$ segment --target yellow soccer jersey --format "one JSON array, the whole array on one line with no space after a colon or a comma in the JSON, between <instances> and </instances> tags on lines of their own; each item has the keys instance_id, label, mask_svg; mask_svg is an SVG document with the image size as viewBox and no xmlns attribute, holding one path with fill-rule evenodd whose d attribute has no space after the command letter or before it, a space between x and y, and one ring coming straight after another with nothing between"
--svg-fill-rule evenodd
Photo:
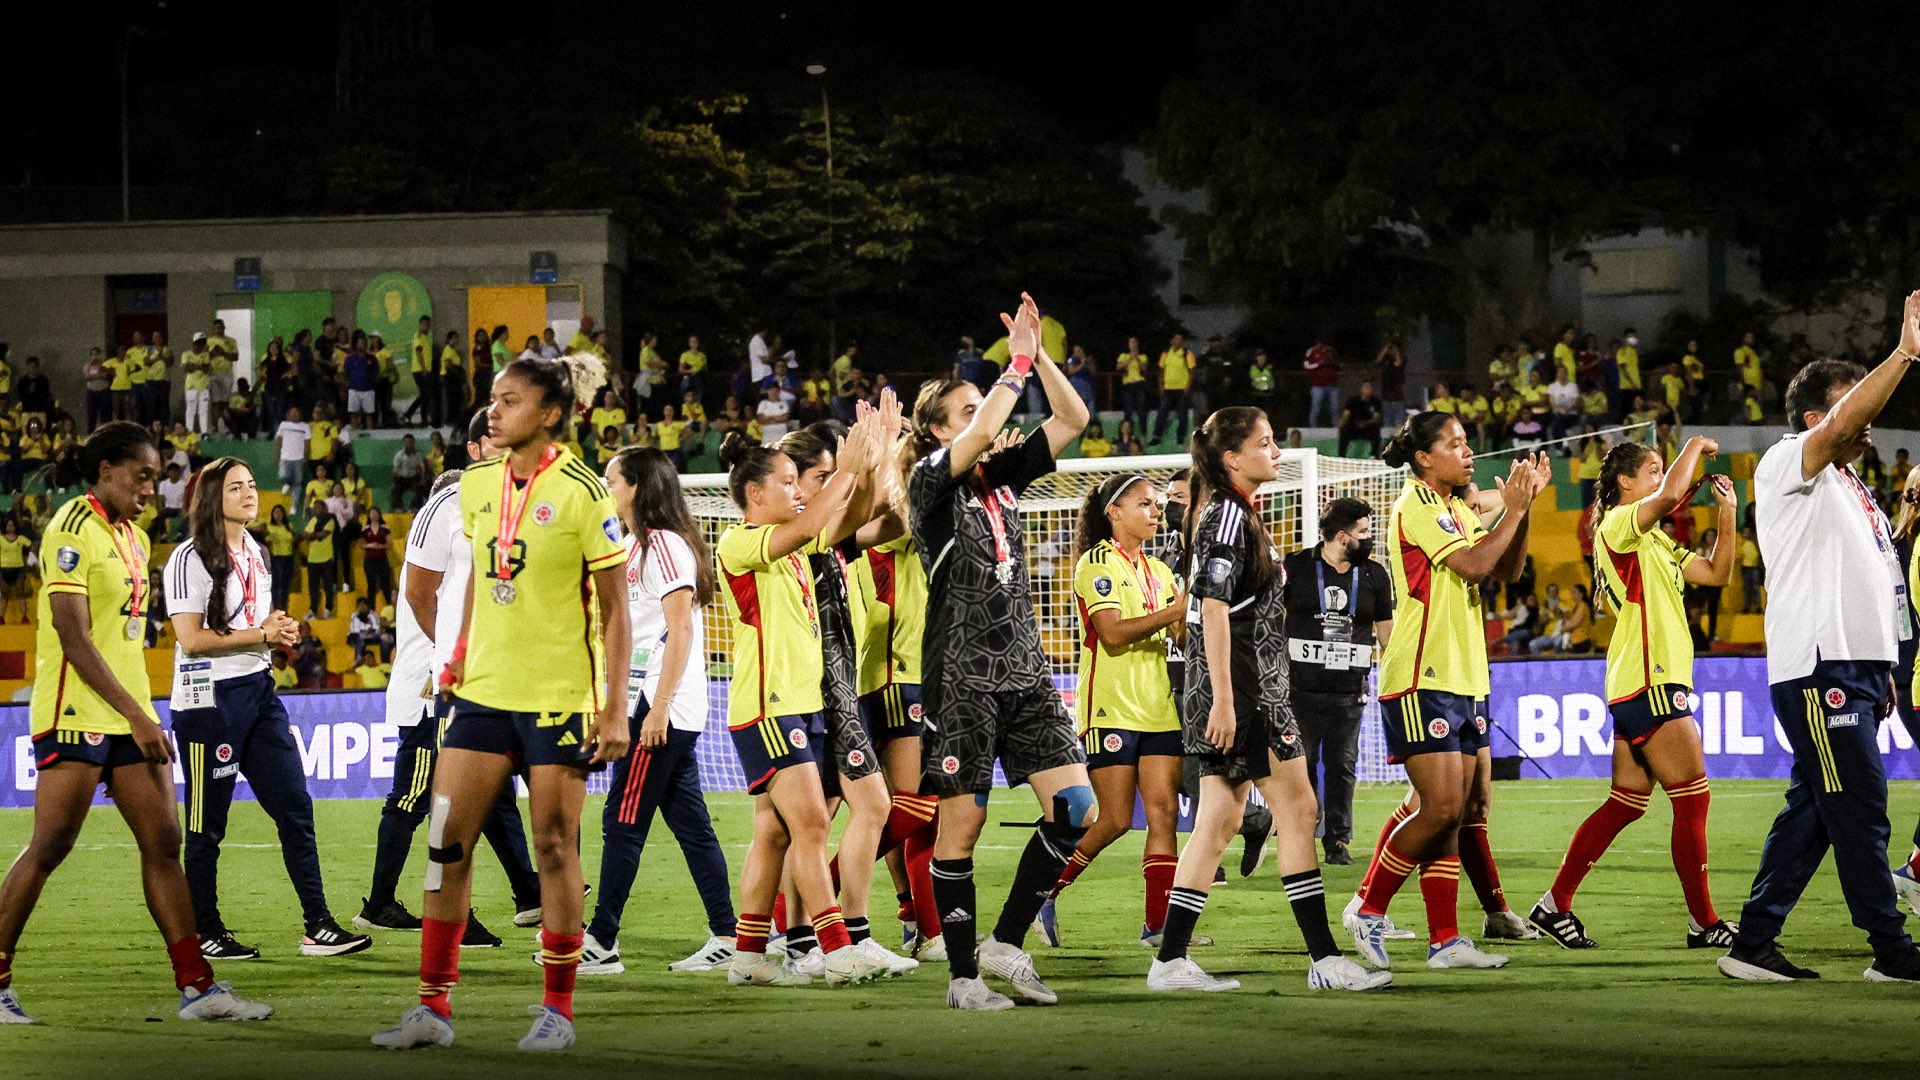
<instances>
[{"instance_id":1,"label":"yellow soccer jersey","mask_svg":"<svg viewBox=\"0 0 1920 1080\"><path fill-rule=\"evenodd\" d=\"M824 551L817 539L800 550L775 560L768 553L774 525L733 524L722 534L715 553L724 581L724 603L733 624L734 670L729 687L728 726L733 729L748 727L763 718L820 712L823 708L824 657L817 606L806 556Z\"/></svg>"},{"instance_id":2,"label":"yellow soccer jersey","mask_svg":"<svg viewBox=\"0 0 1920 1080\"><path fill-rule=\"evenodd\" d=\"M1469 506L1458 497L1444 497L1417 479L1409 479L1392 509L1387 536L1387 554L1397 600L1394 631L1384 652L1379 679L1379 697L1383 702L1416 690L1437 691L1482 698L1491 692L1480 590L1443 564L1452 554L1479 541L1487 531Z\"/></svg>"},{"instance_id":3,"label":"yellow soccer jersey","mask_svg":"<svg viewBox=\"0 0 1920 1080\"><path fill-rule=\"evenodd\" d=\"M503 582L495 551L507 457L498 457L468 468L459 480L462 523L473 552L472 614L464 679L456 694L481 706L515 712L574 712L600 703L605 679L597 655L598 627L592 616L591 572L622 565L626 554L612 498L603 481L569 451L556 447L556 457L514 496L523 509L511 551L505 554L511 580Z\"/></svg>"},{"instance_id":4,"label":"yellow soccer jersey","mask_svg":"<svg viewBox=\"0 0 1920 1080\"><path fill-rule=\"evenodd\" d=\"M1099 641L1091 619L1096 612L1113 611L1122 619L1139 618L1161 610L1174 599L1174 574L1162 561L1146 555L1137 562L1109 541L1104 541L1078 559L1073 579L1082 632L1076 710L1076 732L1083 735L1092 727L1150 732L1177 731L1179 726L1166 660L1167 628L1130 645L1112 649Z\"/></svg>"},{"instance_id":5,"label":"yellow soccer jersey","mask_svg":"<svg viewBox=\"0 0 1920 1080\"><path fill-rule=\"evenodd\" d=\"M865 606L865 619L854 624L859 628L859 665L858 692L863 696L894 684L920 684L922 645L927 594L926 578L917 547L908 533L899 537L869 549L855 567L855 589Z\"/></svg>"},{"instance_id":6,"label":"yellow soccer jersey","mask_svg":"<svg viewBox=\"0 0 1920 1080\"><path fill-rule=\"evenodd\" d=\"M1694 647L1684 604L1684 566L1696 556L1680 546L1657 525L1642 531L1637 520L1637 503L1608 510L1596 534L1596 559L1600 586L1618 619L1607 649L1606 697L1610 704L1628 699L1657 684L1692 685Z\"/></svg>"},{"instance_id":7,"label":"yellow soccer jersey","mask_svg":"<svg viewBox=\"0 0 1920 1080\"><path fill-rule=\"evenodd\" d=\"M131 734L131 724L68 664L52 619L51 597L60 593L78 594L87 597L90 622L89 636L114 676L141 706L148 718L158 721L150 701L152 690L144 658L145 618L133 605L134 581L147 582L148 536L127 520L110 530L102 513L95 509L86 494L66 502L52 517L42 538L40 553L44 583L37 601L35 686L30 709L31 730L36 737L53 728L103 734ZM127 636L129 623L136 626L136 637Z\"/></svg>"}]
</instances>

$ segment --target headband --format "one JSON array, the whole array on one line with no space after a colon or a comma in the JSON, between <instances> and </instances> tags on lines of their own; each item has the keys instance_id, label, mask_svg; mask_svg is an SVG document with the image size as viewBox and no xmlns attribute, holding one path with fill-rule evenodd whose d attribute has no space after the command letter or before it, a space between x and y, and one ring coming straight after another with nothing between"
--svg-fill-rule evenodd
<instances>
[{"instance_id":1,"label":"headband","mask_svg":"<svg viewBox=\"0 0 1920 1080\"><path fill-rule=\"evenodd\" d=\"M1149 482L1149 478L1138 473L1125 476L1102 503L1101 508L1102 512L1110 508L1120 495L1137 482Z\"/></svg>"}]
</instances>

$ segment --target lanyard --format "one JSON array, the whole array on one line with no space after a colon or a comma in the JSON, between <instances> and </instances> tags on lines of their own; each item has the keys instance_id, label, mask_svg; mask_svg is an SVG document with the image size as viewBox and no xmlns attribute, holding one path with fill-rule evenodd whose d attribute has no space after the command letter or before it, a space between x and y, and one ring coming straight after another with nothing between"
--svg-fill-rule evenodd
<instances>
[{"instance_id":1,"label":"lanyard","mask_svg":"<svg viewBox=\"0 0 1920 1080\"><path fill-rule=\"evenodd\" d=\"M1326 564L1324 560L1316 556L1315 560L1316 582L1316 602L1321 614L1327 614L1325 575ZM1346 614L1351 619L1356 619L1358 610L1358 595L1359 569L1357 564L1350 569L1348 589L1348 608Z\"/></svg>"},{"instance_id":2,"label":"lanyard","mask_svg":"<svg viewBox=\"0 0 1920 1080\"><path fill-rule=\"evenodd\" d=\"M109 532L116 550L127 570L130 588L130 610L137 617L145 610L143 602L147 584L145 566L139 557L139 546L131 537L132 524L123 522L117 528L109 518L103 505L90 490L85 497L93 511L99 515ZM123 547L123 528L126 542Z\"/></svg>"},{"instance_id":3,"label":"lanyard","mask_svg":"<svg viewBox=\"0 0 1920 1080\"><path fill-rule=\"evenodd\" d=\"M646 550L640 541L642 537L633 537L626 563L626 580L630 588L637 585L643 572Z\"/></svg>"},{"instance_id":4,"label":"lanyard","mask_svg":"<svg viewBox=\"0 0 1920 1080\"><path fill-rule=\"evenodd\" d=\"M801 558L798 553L788 554L785 560L794 573L801 591L803 609L810 621L816 628L816 636L819 617L818 608L813 595L810 568L807 560Z\"/></svg>"},{"instance_id":5,"label":"lanyard","mask_svg":"<svg viewBox=\"0 0 1920 1080\"><path fill-rule=\"evenodd\" d=\"M972 477L972 486L986 516L993 541L995 560L1001 564L1009 563L1011 557L1004 518L997 490L987 488L983 474L976 470Z\"/></svg>"},{"instance_id":6,"label":"lanyard","mask_svg":"<svg viewBox=\"0 0 1920 1080\"><path fill-rule=\"evenodd\" d=\"M509 582L513 572L511 557L521 521L539 478L557 458L558 448L550 444L544 452L533 474L519 491L518 503L514 501L515 491L511 463L503 463L503 486L499 520L494 548L494 553L497 581Z\"/></svg>"},{"instance_id":7,"label":"lanyard","mask_svg":"<svg viewBox=\"0 0 1920 1080\"><path fill-rule=\"evenodd\" d=\"M1864 483L1850 467L1841 467L1840 471L1849 483L1850 489L1859 501L1868 518L1873 532L1876 545L1882 553L1892 555L1893 549L1886 534L1885 518L1873 496Z\"/></svg>"},{"instance_id":8,"label":"lanyard","mask_svg":"<svg viewBox=\"0 0 1920 1080\"><path fill-rule=\"evenodd\" d=\"M1148 613L1156 613L1160 608L1160 585L1152 570L1143 550L1138 558L1115 545L1116 549L1126 558L1136 577L1136 584L1142 594L1145 608Z\"/></svg>"},{"instance_id":9,"label":"lanyard","mask_svg":"<svg viewBox=\"0 0 1920 1080\"><path fill-rule=\"evenodd\" d=\"M260 564L256 561L250 546L244 546L239 554L229 550L234 576L238 579L243 595L241 608L239 613L241 628L252 628L245 625L253 618L254 607L258 594L257 589Z\"/></svg>"}]
</instances>

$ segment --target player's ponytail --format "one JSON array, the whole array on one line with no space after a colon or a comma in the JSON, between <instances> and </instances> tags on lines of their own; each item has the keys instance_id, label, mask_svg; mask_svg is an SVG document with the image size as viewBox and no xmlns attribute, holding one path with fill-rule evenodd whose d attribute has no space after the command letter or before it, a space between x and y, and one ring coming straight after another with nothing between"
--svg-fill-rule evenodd
<instances>
[{"instance_id":1,"label":"player's ponytail","mask_svg":"<svg viewBox=\"0 0 1920 1080\"><path fill-rule=\"evenodd\" d=\"M560 439L566 430L576 403L589 400L606 381L606 369L603 361L593 353L574 352L556 359L524 357L514 360L503 373L516 375L540 391L542 407L557 407L560 411L560 418L549 430L550 435Z\"/></svg>"},{"instance_id":2,"label":"player's ponytail","mask_svg":"<svg viewBox=\"0 0 1920 1080\"><path fill-rule=\"evenodd\" d=\"M1429 451L1440 438L1446 423L1453 418L1452 414L1437 410L1428 410L1409 415L1399 430L1387 441L1380 454L1381 460L1392 468L1408 467L1418 476L1424 472L1415 460L1416 453Z\"/></svg>"},{"instance_id":3,"label":"player's ponytail","mask_svg":"<svg viewBox=\"0 0 1920 1080\"><path fill-rule=\"evenodd\" d=\"M616 453L610 465L634 489L633 498L624 523L645 557L650 556L651 534L657 531L670 531L679 535L692 550L696 576L694 598L696 606L704 607L713 601L716 585L713 565L700 527L687 504L676 468L666 452L650 447L627 447Z\"/></svg>"},{"instance_id":4,"label":"player's ponytail","mask_svg":"<svg viewBox=\"0 0 1920 1080\"><path fill-rule=\"evenodd\" d=\"M749 485L763 483L772 470L775 459L783 455L777 450L759 445L746 438L741 432L735 431L726 436L719 450L719 460L728 470L728 487L733 501L743 510L747 508L746 490Z\"/></svg>"},{"instance_id":5,"label":"player's ponytail","mask_svg":"<svg viewBox=\"0 0 1920 1080\"><path fill-rule=\"evenodd\" d=\"M225 635L230 629L230 614L226 600L228 583L233 567L227 541L224 508L226 476L236 467L247 468L246 463L234 457L221 457L201 468L188 480L185 496L189 537L194 550L209 575L211 586L204 621L205 629Z\"/></svg>"},{"instance_id":6,"label":"player's ponytail","mask_svg":"<svg viewBox=\"0 0 1920 1080\"><path fill-rule=\"evenodd\" d=\"M1270 535L1265 524L1249 496L1234 484L1224 462L1224 453L1240 450L1267 416L1262 409L1249 406L1230 406L1214 412L1192 435L1190 449L1193 464L1190 482L1192 510L1186 516L1187 551L1199 557L1195 544L1197 523L1215 497L1226 500L1238 506L1262 536ZM1279 572L1270 543L1252 545L1251 582L1256 589L1265 587Z\"/></svg>"},{"instance_id":7,"label":"player's ponytail","mask_svg":"<svg viewBox=\"0 0 1920 1080\"><path fill-rule=\"evenodd\" d=\"M912 470L917 463L940 448L941 442L931 429L935 426L947 424L950 414L947 399L951 393L969 384L961 380L929 380L922 384L911 412L909 432L896 449L894 463L894 477L897 495L897 511L903 520L908 519L907 497Z\"/></svg>"},{"instance_id":8,"label":"player's ponytail","mask_svg":"<svg viewBox=\"0 0 1920 1080\"><path fill-rule=\"evenodd\" d=\"M1597 514L1602 517L1619 504L1622 478L1633 474L1641 468L1647 456L1653 452L1651 448L1639 443L1624 441L1611 448L1602 460L1596 486Z\"/></svg>"}]
</instances>

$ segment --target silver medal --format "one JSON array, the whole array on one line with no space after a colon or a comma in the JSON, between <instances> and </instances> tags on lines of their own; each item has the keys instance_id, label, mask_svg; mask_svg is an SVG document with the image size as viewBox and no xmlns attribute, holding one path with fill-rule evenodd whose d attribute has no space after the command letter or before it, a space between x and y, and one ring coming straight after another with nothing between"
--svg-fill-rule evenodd
<instances>
[{"instance_id":1,"label":"silver medal","mask_svg":"<svg viewBox=\"0 0 1920 1080\"><path fill-rule=\"evenodd\" d=\"M142 629L142 620L137 618L132 618L127 621L125 628L125 636L130 640L137 640L141 637Z\"/></svg>"},{"instance_id":2,"label":"silver medal","mask_svg":"<svg viewBox=\"0 0 1920 1080\"><path fill-rule=\"evenodd\" d=\"M492 598L495 603L501 605L509 605L515 600L516 590L512 584L505 581L497 582L492 591Z\"/></svg>"},{"instance_id":3,"label":"silver medal","mask_svg":"<svg viewBox=\"0 0 1920 1080\"><path fill-rule=\"evenodd\" d=\"M1011 583L1013 576L1013 564L1009 561L1000 561L996 567L996 573L999 581L1005 584Z\"/></svg>"}]
</instances>

